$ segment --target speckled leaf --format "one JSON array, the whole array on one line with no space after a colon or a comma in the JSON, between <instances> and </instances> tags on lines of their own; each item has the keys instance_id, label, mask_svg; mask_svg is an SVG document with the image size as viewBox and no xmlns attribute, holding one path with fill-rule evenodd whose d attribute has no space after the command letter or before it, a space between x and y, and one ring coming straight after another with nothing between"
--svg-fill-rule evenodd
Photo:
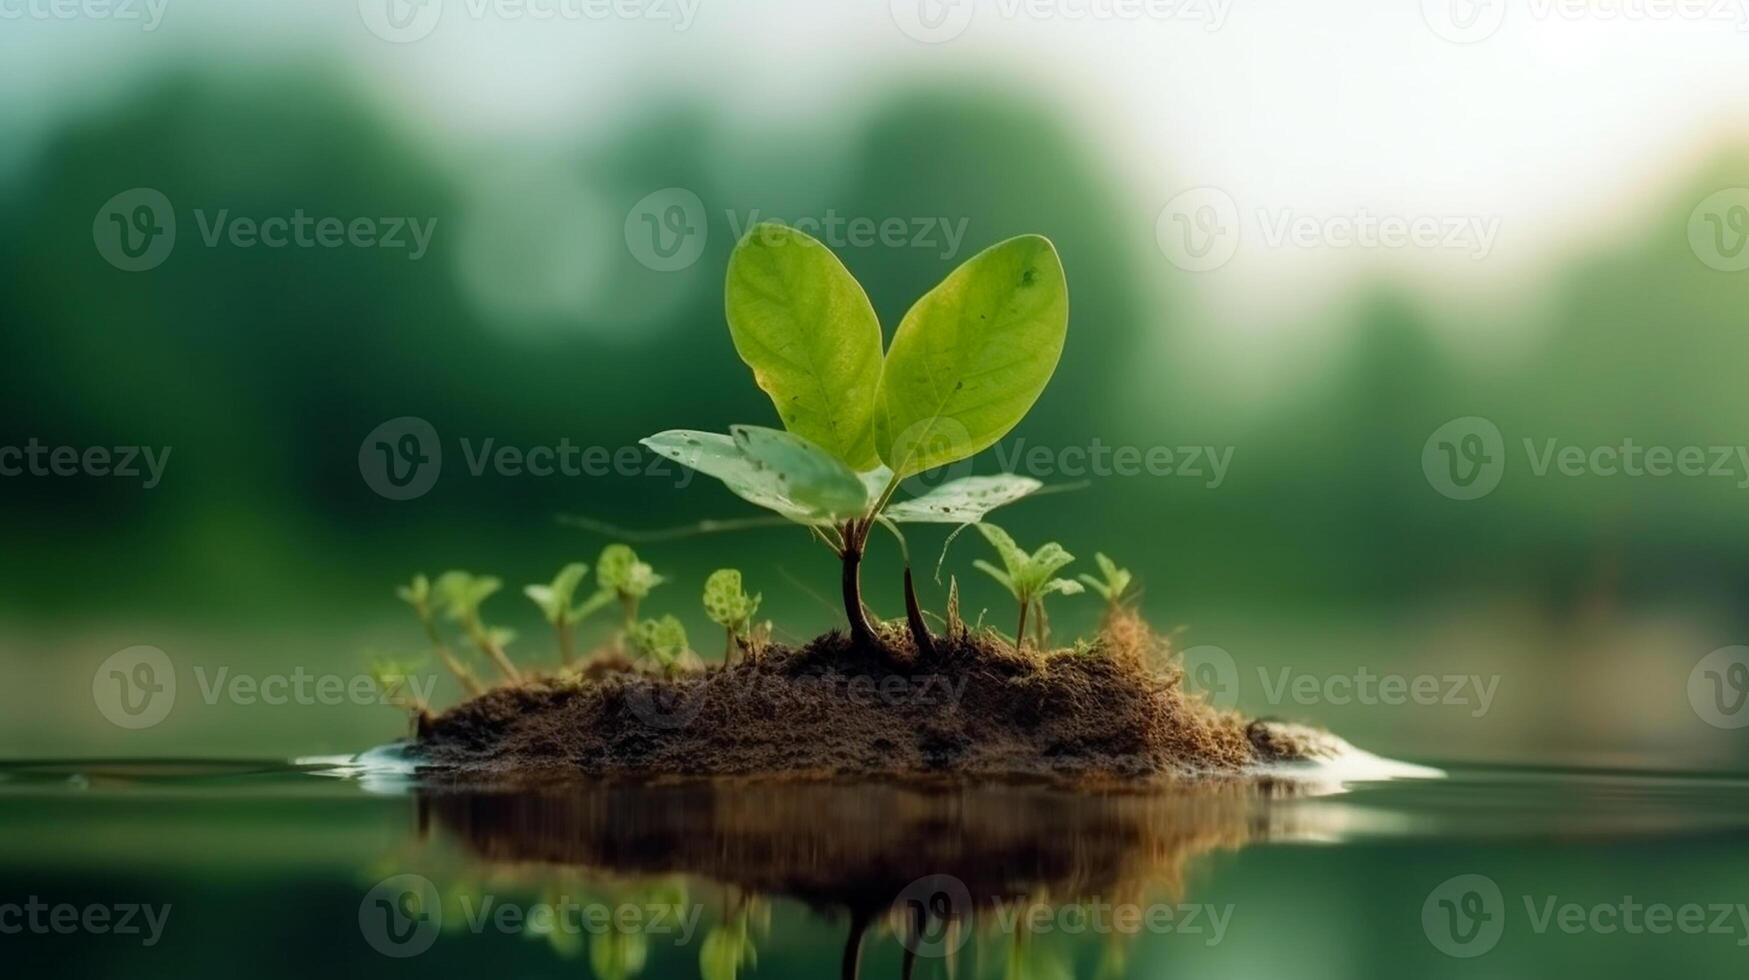
<instances>
[{"instance_id":1,"label":"speckled leaf","mask_svg":"<svg viewBox=\"0 0 1749 980\"><path fill-rule=\"evenodd\" d=\"M869 496L864 484L854 471L820 447L794 433L757 426L737 425L730 428L735 443L769 481L773 481L781 494L814 517L848 517L862 514L869 505Z\"/></svg>"},{"instance_id":2,"label":"speckled leaf","mask_svg":"<svg viewBox=\"0 0 1749 980\"><path fill-rule=\"evenodd\" d=\"M902 523L977 523L993 510L1021 499L1043 487L1039 480L1010 474L990 476L971 476L948 482L921 496L890 505L884 512L889 519Z\"/></svg>"}]
</instances>

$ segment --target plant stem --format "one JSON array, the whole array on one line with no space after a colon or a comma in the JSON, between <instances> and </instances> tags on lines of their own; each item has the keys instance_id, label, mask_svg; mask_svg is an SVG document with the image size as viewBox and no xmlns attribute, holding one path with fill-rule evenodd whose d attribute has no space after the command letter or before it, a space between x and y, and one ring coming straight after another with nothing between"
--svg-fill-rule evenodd
<instances>
[{"instance_id":1,"label":"plant stem","mask_svg":"<svg viewBox=\"0 0 1749 980\"><path fill-rule=\"evenodd\" d=\"M1022 652L1024 648L1024 640L1030 602L1028 599L1023 599L1020 604L1019 621L1015 636L1016 652Z\"/></svg>"},{"instance_id":2,"label":"plant stem","mask_svg":"<svg viewBox=\"0 0 1749 980\"><path fill-rule=\"evenodd\" d=\"M732 662L732 656L736 643L736 634L733 627L725 627L726 637L726 643L724 659L724 665L726 669Z\"/></svg>"},{"instance_id":3,"label":"plant stem","mask_svg":"<svg viewBox=\"0 0 1749 980\"><path fill-rule=\"evenodd\" d=\"M1036 617L1035 634L1037 645L1041 653L1048 649L1049 631L1048 620L1045 611L1043 599L1039 597L1036 601Z\"/></svg>"},{"instance_id":4,"label":"plant stem","mask_svg":"<svg viewBox=\"0 0 1749 980\"><path fill-rule=\"evenodd\" d=\"M907 622L908 627L920 657L925 658L934 658L936 651L932 636L923 617L915 592L911 567L908 562L903 572Z\"/></svg>"},{"instance_id":5,"label":"plant stem","mask_svg":"<svg viewBox=\"0 0 1749 980\"><path fill-rule=\"evenodd\" d=\"M560 654L562 663L567 666L573 664L575 657L574 639L572 625L568 622L562 621L556 625Z\"/></svg>"},{"instance_id":6,"label":"plant stem","mask_svg":"<svg viewBox=\"0 0 1749 980\"><path fill-rule=\"evenodd\" d=\"M851 637L854 644L869 648L877 647L873 631L863 606L860 588L860 567L866 541L866 526L859 526L855 520L846 523L843 534L845 545L841 553L842 565L842 597L849 624Z\"/></svg>"},{"instance_id":7,"label":"plant stem","mask_svg":"<svg viewBox=\"0 0 1749 980\"><path fill-rule=\"evenodd\" d=\"M501 646L491 640L483 625L476 619L469 624L469 631L477 645L513 683L521 680L520 674Z\"/></svg>"},{"instance_id":8,"label":"plant stem","mask_svg":"<svg viewBox=\"0 0 1749 980\"><path fill-rule=\"evenodd\" d=\"M437 656L470 694L477 695L484 692L484 687L473 675L471 671L457 659L442 638L428 611L422 608L418 611L423 626Z\"/></svg>"}]
</instances>

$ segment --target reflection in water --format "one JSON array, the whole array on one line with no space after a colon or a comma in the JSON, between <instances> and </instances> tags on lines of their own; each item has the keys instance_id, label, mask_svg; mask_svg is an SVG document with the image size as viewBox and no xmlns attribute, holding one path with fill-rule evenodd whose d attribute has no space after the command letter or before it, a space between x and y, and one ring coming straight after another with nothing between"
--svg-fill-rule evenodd
<instances>
[{"instance_id":1,"label":"reflection in water","mask_svg":"<svg viewBox=\"0 0 1749 980\"><path fill-rule=\"evenodd\" d=\"M1148 793L1081 793L1041 786L916 787L885 784L566 784L503 790L422 788L416 795L420 829L460 843L471 861L496 880L547 879L559 872L608 891L620 905L665 901L685 905L685 881L732 896L721 920L700 942L700 970L706 979L729 978L758 959L757 940L769 923L769 899L788 899L849 922L841 972L856 977L869 935L893 935L903 946L902 974L910 976L919 957L957 959L970 941L980 962L1003 961L1008 977L1069 976L1057 951L1029 941L1029 925L1064 908L1086 906L1116 940L1149 926L1139 913L1128 923L1111 909L1146 909L1151 898L1181 899L1186 866L1202 855L1265 840L1325 838L1338 830L1324 824L1333 812L1281 805L1308 790L1301 783L1235 780L1188 783ZM636 975L647 959L647 940L631 930L598 934L589 959L602 979ZM1108 951L1107 965L1121 969L1124 948L1118 943Z\"/></svg>"}]
</instances>

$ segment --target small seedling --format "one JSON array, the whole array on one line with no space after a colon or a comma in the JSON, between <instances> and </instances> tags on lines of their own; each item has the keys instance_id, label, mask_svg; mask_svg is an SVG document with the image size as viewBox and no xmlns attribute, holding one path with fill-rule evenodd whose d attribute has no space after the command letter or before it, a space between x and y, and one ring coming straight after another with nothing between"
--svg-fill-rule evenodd
<instances>
[{"instance_id":1,"label":"small seedling","mask_svg":"<svg viewBox=\"0 0 1749 980\"><path fill-rule=\"evenodd\" d=\"M459 623L466 634L486 656L494 662L506 678L514 682L520 680L520 674L505 652L505 647L515 636L509 630L487 628L480 616L480 605L501 588L501 580L491 576L476 576L464 571L449 571L439 577L434 587L434 593L443 600L450 618Z\"/></svg>"},{"instance_id":2,"label":"small seedling","mask_svg":"<svg viewBox=\"0 0 1749 980\"><path fill-rule=\"evenodd\" d=\"M639 603L656 587L665 582L666 578L655 573L652 566L639 560L633 549L623 544L610 544L603 549L597 561L597 580L601 591L618 599L622 607L624 627L628 632L636 625Z\"/></svg>"},{"instance_id":3,"label":"small seedling","mask_svg":"<svg viewBox=\"0 0 1749 980\"><path fill-rule=\"evenodd\" d=\"M635 624L630 631L629 638L634 649L643 657L652 661L666 673L673 674L689 651L688 638L683 625L673 615L665 615L658 619L646 619Z\"/></svg>"},{"instance_id":4,"label":"small seedling","mask_svg":"<svg viewBox=\"0 0 1749 980\"><path fill-rule=\"evenodd\" d=\"M475 696L485 689L469 668L456 657L442 637L437 627L432 606L433 592L431 584L425 575L419 574L414 577L409 585L398 587L396 591L399 598L412 607L421 622L435 655L456 678L463 688Z\"/></svg>"},{"instance_id":5,"label":"small seedling","mask_svg":"<svg viewBox=\"0 0 1749 980\"><path fill-rule=\"evenodd\" d=\"M1056 251L1048 240L1032 234L1001 242L965 262L909 309L883 355L881 327L864 290L827 247L800 231L770 223L755 226L733 251L727 276L725 306L732 340L759 387L769 395L786 430L738 424L725 434L673 429L642 440L652 451L720 480L736 495L810 529L842 562L842 597L853 638L860 646L878 646L860 594L860 566L876 520L968 524L1040 488L1038 481L1012 475L969 477L950 481L915 499L893 502L902 480L969 457L995 443L1025 416L1053 374L1067 336L1067 286ZM921 652L933 646L920 615L907 615L914 642ZM907 580L907 610L916 610L914 591Z\"/></svg>"},{"instance_id":6,"label":"small seedling","mask_svg":"<svg viewBox=\"0 0 1749 980\"><path fill-rule=\"evenodd\" d=\"M540 608L545 619L555 629L562 663L569 666L575 661L574 627L613 600L614 594L605 590L597 592L576 606L571 605L576 590L587 574L588 566L582 563L569 563L561 569L550 584L525 586L524 593Z\"/></svg>"},{"instance_id":7,"label":"small seedling","mask_svg":"<svg viewBox=\"0 0 1749 980\"><path fill-rule=\"evenodd\" d=\"M1103 553L1096 553L1095 560L1100 570L1102 579L1082 572L1078 577L1080 581L1106 601L1105 617L1108 621L1128 598L1133 576L1129 570L1120 567Z\"/></svg>"},{"instance_id":8,"label":"small seedling","mask_svg":"<svg viewBox=\"0 0 1749 980\"><path fill-rule=\"evenodd\" d=\"M1035 637L1038 648L1044 650L1048 642L1048 623L1044 608L1044 599L1052 594L1076 595L1084 591L1080 582L1052 576L1074 561L1074 557L1054 541L1047 543L1029 555L1003 529L991 524L978 524L977 528L995 549L1004 567L998 568L980 559L973 564L994 578L1006 588L1019 604L1019 620L1015 635L1016 649L1024 647L1029 612L1035 614Z\"/></svg>"},{"instance_id":9,"label":"small seedling","mask_svg":"<svg viewBox=\"0 0 1749 980\"><path fill-rule=\"evenodd\" d=\"M374 658L369 666L369 674L385 700L393 706L407 710L417 715L428 711L428 704L413 691L409 682L424 665L423 658Z\"/></svg>"},{"instance_id":10,"label":"small seedling","mask_svg":"<svg viewBox=\"0 0 1749 980\"><path fill-rule=\"evenodd\" d=\"M724 663L729 663L738 642L750 647L753 619L761 602L762 594L756 594L750 597L744 592L741 571L734 569L718 569L708 578L704 587L703 602L710 620L724 627L727 635Z\"/></svg>"}]
</instances>

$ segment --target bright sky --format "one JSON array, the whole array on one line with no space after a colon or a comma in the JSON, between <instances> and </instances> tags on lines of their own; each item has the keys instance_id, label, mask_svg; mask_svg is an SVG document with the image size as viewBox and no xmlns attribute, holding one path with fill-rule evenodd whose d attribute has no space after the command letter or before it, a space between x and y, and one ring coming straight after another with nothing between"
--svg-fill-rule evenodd
<instances>
[{"instance_id":1,"label":"bright sky","mask_svg":"<svg viewBox=\"0 0 1749 980\"><path fill-rule=\"evenodd\" d=\"M1161 237L1238 220L1229 260L1209 272L1183 273L1168 260L1161 273L1231 335L1250 340L1283 322L1283 309L1311 310L1382 269L1417 270L1430 290L1459 298L1534 279L1541 265L1652 208L1716 146L1749 132L1749 0L831 0L256 0L0 0L0 123L30 129L84 100L110 97L162 65L206 61L247 63L275 53L323 52L348 61L438 134L479 146L529 143L582 117L635 113L662 90L714 102L749 125L772 124L857 99L891 71L1027 78L1043 90L1055 86L1090 138L1099 140L1135 203L1135 247L1169 258ZM1439 247L1393 248L1349 244L1368 219L1393 218L1439 236ZM1182 217L1160 214L1181 192L1202 186L1224 194L1180 199ZM109 10L117 14L61 19L52 10ZM601 19L614 4L640 13L635 19Z\"/></svg>"}]
</instances>

